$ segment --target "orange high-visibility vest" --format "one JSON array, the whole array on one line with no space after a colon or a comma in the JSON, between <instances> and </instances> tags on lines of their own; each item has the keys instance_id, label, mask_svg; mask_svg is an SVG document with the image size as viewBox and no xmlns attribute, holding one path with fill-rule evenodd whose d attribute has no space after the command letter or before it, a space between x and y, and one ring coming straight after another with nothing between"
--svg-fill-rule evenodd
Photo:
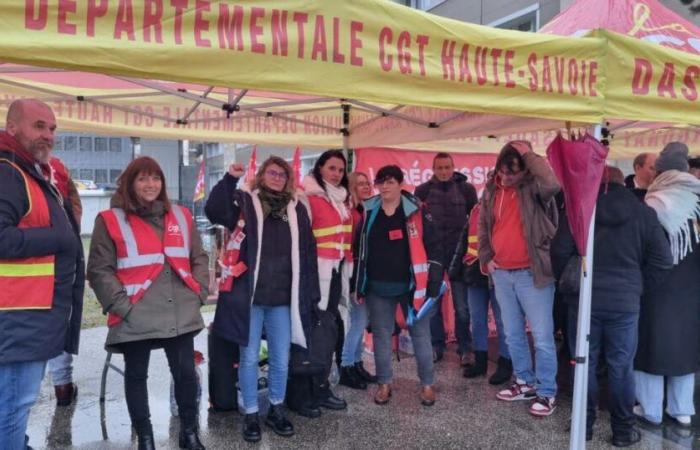
<instances>
[{"instance_id":1,"label":"orange high-visibility vest","mask_svg":"<svg viewBox=\"0 0 700 450\"><path fill-rule=\"evenodd\" d=\"M166 260L187 286L196 293L200 293L200 285L193 277L190 264L191 236L193 224L191 213L186 208L173 204L165 217L163 235L161 240L152 226L135 214L126 214L122 209L116 208L100 212L108 232L115 245L117 256L117 277L124 287L130 302L134 304L141 300L146 291L160 274ZM114 326L120 323L122 319L114 313L108 316L108 326Z\"/></svg>"},{"instance_id":2,"label":"orange high-visibility vest","mask_svg":"<svg viewBox=\"0 0 700 450\"><path fill-rule=\"evenodd\" d=\"M8 259L0 259L0 310L51 309L53 300L55 276L55 254L46 256ZM8 159L0 159L0 162L10 164L21 174L24 179L29 206L28 210L17 225L20 229L51 227L49 208L46 197L39 183L29 175L25 173L23 169Z\"/></svg>"},{"instance_id":3,"label":"orange high-visibility vest","mask_svg":"<svg viewBox=\"0 0 700 450\"><path fill-rule=\"evenodd\" d=\"M219 262L221 269L221 276L219 282L219 292L232 292L234 279L242 274L246 271L247 267L244 262L240 261L240 249L245 237L243 230L245 226L245 221L242 214L241 214L237 223L236 227L227 240L223 254Z\"/></svg>"},{"instance_id":4,"label":"orange high-visibility vest","mask_svg":"<svg viewBox=\"0 0 700 450\"><path fill-rule=\"evenodd\" d=\"M423 243L423 223L421 210L419 209L407 218L406 223L412 271L414 278L415 287L413 304L415 309L419 310L426 298L428 279L428 262L427 253Z\"/></svg>"},{"instance_id":5,"label":"orange high-visibility vest","mask_svg":"<svg viewBox=\"0 0 700 450\"><path fill-rule=\"evenodd\" d=\"M312 227L317 246L317 257L335 260L345 259L352 262L352 248L351 250L353 225L352 216L348 210L348 219L341 220L341 216L331 203L322 196L313 195L308 197L312 213Z\"/></svg>"},{"instance_id":6,"label":"orange high-visibility vest","mask_svg":"<svg viewBox=\"0 0 700 450\"><path fill-rule=\"evenodd\" d=\"M478 261L478 225L480 213L480 203L477 203L473 208L470 214L468 224L468 230L466 251L463 258L463 263L470 265Z\"/></svg>"}]
</instances>

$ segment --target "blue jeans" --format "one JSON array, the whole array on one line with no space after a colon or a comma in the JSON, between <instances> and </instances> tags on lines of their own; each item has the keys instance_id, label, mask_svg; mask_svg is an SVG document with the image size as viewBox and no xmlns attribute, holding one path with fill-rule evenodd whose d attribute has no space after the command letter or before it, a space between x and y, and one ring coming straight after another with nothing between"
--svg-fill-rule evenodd
<instances>
[{"instance_id":1,"label":"blue jeans","mask_svg":"<svg viewBox=\"0 0 700 450\"><path fill-rule=\"evenodd\" d=\"M457 353L462 355L472 351L472 337L470 329L470 323L469 304L467 298L467 288L465 283L451 280L450 283L451 294L455 313L455 334L458 344ZM440 350L444 350L446 346L446 337L442 312L442 308L439 304L431 320L430 328L431 332L431 339L433 347Z\"/></svg>"},{"instance_id":2,"label":"blue jeans","mask_svg":"<svg viewBox=\"0 0 700 450\"><path fill-rule=\"evenodd\" d=\"M634 370L636 396L643 410L645 418L653 422L658 423L662 422L664 393L664 376ZM667 412L670 416L675 417L683 415L695 415L695 410L693 401L695 382L695 373L681 376L666 376L666 390Z\"/></svg>"},{"instance_id":3,"label":"blue jeans","mask_svg":"<svg viewBox=\"0 0 700 450\"><path fill-rule=\"evenodd\" d=\"M26 446L25 436L30 410L36 401L39 393L46 366L46 361L31 361L27 362L21 362L0 364L0 450L24 450Z\"/></svg>"},{"instance_id":4,"label":"blue jeans","mask_svg":"<svg viewBox=\"0 0 700 450\"><path fill-rule=\"evenodd\" d=\"M597 417L598 394L598 385L596 372L601 350L603 350L608 369L609 408L611 416L611 427L614 436L627 437L636 421L633 411L635 396L635 381L633 371L633 364L638 342L638 312L611 312L592 310L591 315L588 362L587 428L591 430ZM568 324L569 341L574 355L577 329L578 306L569 305Z\"/></svg>"},{"instance_id":5,"label":"blue jeans","mask_svg":"<svg viewBox=\"0 0 700 450\"><path fill-rule=\"evenodd\" d=\"M472 330L473 341L475 351L488 351L488 309L490 304L493 311L494 318L496 323L499 346L499 356L510 359L510 355L507 346L500 309L493 290L486 286L469 286L467 293Z\"/></svg>"},{"instance_id":6,"label":"blue jeans","mask_svg":"<svg viewBox=\"0 0 700 450\"><path fill-rule=\"evenodd\" d=\"M268 347L269 379L268 378L269 400L271 404L278 405L283 403L286 391L291 340L290 306L278 306L274 307L251 305L250 321L248 346L240 347L239 383L242 395L244 409L246 414L258 413L258 367L261 338L264 326Z\"/></svg>"},{"instance_id":7,"label":"blue jeans","mask_svg":"<svg viewBox=\"0 0 700 450\"><path fill-rule=\"evenodd\" d=\"M344 339L341 360L341 366L346 367L351 366L358 362L362 362L364 333L368 323L367 307L366 303L358 304L353 303L350 310L350 325Z\"/></svg>"},{"instance_id":8,"label":"blue jeans","mask_svg":"<svg viewBox=\"0 0 700 450\"><path fill-rule=\"evenodd\" d=\"M553 310L554 284L552 283L543 288L536 288L530 269L517 270L507 270L497 269L492 274L496 295L501 311L506 340L513 364L514 373L519 380L535 386L538 397L555 397L557 390L556 380L557 368L557 360L553 328ZM525 327L526 319L530 326L535 348L535 368L533 369L532 357Z\"/></svg>"},{"instance_id":9,"label":"blue jeans","mask_svg":"<svg viewBox=\"0 0 700 450\"><path fill-rule=\"evenodd\" d=\"M72 373L73 369L72 365L73 361L73 355L64 351L63 353L48 361L48 368L51 378L51 380L54 386L58 386L72 383Z\"/></svg>"}]
</instances>

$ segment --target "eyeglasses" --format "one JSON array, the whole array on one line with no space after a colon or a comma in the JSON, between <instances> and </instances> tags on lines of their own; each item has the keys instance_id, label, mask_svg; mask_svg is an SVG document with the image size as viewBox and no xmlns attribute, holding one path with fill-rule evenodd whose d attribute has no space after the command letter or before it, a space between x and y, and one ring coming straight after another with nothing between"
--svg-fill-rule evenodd
<instances>
[{"instance_id":1,"label":"eyeglasses","mask_svg":"<svg viewBox=\"0 0 700 450\"><path fill-rule=\"evenodd\" d=\"M286 172L280 172L273 169L269 169L265 171L265 175L274 178L281 180L287 180L288 176L287 176Z\"/></svg>"}]
</instances>

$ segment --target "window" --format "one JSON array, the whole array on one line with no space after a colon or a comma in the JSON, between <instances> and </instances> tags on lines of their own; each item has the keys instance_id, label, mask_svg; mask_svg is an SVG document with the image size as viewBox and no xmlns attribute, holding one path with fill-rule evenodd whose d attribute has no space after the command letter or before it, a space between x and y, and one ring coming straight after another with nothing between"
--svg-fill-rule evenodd
<instances>
[{"instance_id":1,"label":"window","mask_svg":"<svg viewBox=\"0 0 700 450\"><path fill-rule=\"evenodd\" d=\"M116 184L117 181L122 172L122 170L116 169L111 169L110 172L110 183L112 183Z\"/></svg>"},{"instance_id":2,"label":"window","mask_svg":"<svg viewBox=\"0 0 700 450\"><path fill-rule=\"evenodd\" d=\"M69 171L71 179L75 180L78 179L79 179L79 171L76 169L72 169Z\"/></svg>"},{"instance_id":3,"label":"window","mask_svg":"<svg viewBox=\"0 0 700 450\"><path fill-rule=\"evenodd\" d=\"M105 184L109 182L108 177L108 170L106 169L95 169L95 177L94 181L97 183L101 183Z\"/></svg>"},{"instance_id":4,"label":"window","mask_svg":"<svg viewBox=\"0 0 700 450\"><path fill-rule=\"evenodd\" d=\"M91 169L80 169L79 172L80 177L78 178L81 180L93 180L93 170Z\"/></svg>"},{"instance_id":5,"label":"window","mask_svg":"<svg viewBox=\"0 0 700 450\"><path fill-rule=\"evenodd\" d=\"M540 28L539 3L536 3L528 7L520 10L510 15L493 22L486 25L490 26L505 29L515 30L529 32L535 32Z\"/></svg>"},{"instance_id":6,"label":"window","mask_svg":"<svg viewBox=\"0 0 700 450\"><path fill-rule=\"evenodd\" d=\"M446 0L416 0L417 6L420 10L428 11L433 8L444 2Z\"/></svg>"},{"instance_id":7,"label":"window","mask_svg":"<svg viewBox=\"0 0 700 450\"><path fill-rule=\"evenodd\" d=\"M121 152L122 150L122 142L121 138L110 138L109 141L109 151L112 152Z\"/></svg>"},{"instance_id":8,"label":"window","mask_svg":"<svg viewBox=\"0 0 700 450\"><path fill-rule=\"evenodd\" d=\"M56 137L54 140L54 145L53 150L56 151L62 151L63 149L63 138L61 137Z\"/></svg>"},{"instance_id":9,"label":"window","mask_svg":"<svg viewBox=\"0 0 700 450\"><path fill-rule=\"evenodd\" d=\"M64 150L67 151L76 151L77 149L77 137L75 136L66 136L64 142Z\"/></svg>"},{"instance_id":10,"label":"window","mask_svg":"<svg viewBox=\"0 0 700 450\"><path fill-rule=\"evenodd\" d=\"M92 138L90 137L81 137L79 138L80 150L82 152L91 152L92 150Z\"/></svg>"},{"instance_id":11,"label":"window","mask_svg":"<svg viewBox=\"0 0 700 450\"><path fill-rule=\"evenodd\" d=\"M107 138L102 137L99 137L95 138L94 146L94 150L97 152L106 152L108 149L108 142Z\"/></svg>"}]
</instances>

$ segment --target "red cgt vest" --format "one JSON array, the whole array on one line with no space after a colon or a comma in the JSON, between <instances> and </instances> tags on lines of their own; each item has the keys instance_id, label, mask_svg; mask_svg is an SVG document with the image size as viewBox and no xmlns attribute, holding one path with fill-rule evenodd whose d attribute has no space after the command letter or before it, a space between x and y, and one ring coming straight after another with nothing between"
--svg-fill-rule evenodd
<instances>
[{"instance_id":1,"label":"red cgt vest","mask_svg":"<svg viewBox=\"0 0 700 450\"><path fill-rule=\"evenodd\" d=\"M245 237L243 230L245 226L245 221L242 214L241 214L236 227L227 240L223 254L219 262L221 269L221 276L219 282L219 292L232 292L234 279L244 273L247 269L246 263L240 261L240 249Z\"/></svg>"},{"instance_id":2,"label":"red cgt vest","mask_svg":"<svg viewBox=\"0 0 700 450\"><path fill-rule=\"evenodd\" d=\"M317 245L317 257L322 258L336 260L346 259L348 261L352 261L352 248L351 250L353 224L352 215L348 213L348 218L342 221L338 212L328 200L321 196L313 195L308 197L312 213L313 221L312 226Z\"/></svg>"},{"instance_id":3,"label":"red cgt vest","mask_svg":"<svg viewBox=\"0 0 700 450\"><path fill-rule=\"evenodd\" d=\"M146 291L156 279L160 273L166 260L187 286L196 293L200 294L200 287L197 281L193 278L190 264L191 236L193 224L191 213L187 209L173 204L165 217L163 239L159 238L153 227L135 214L126 214L122 209L114 208L100 213L104 220L108 233L115 244L117 256L117 277L124 287L130 302L134 304L141 300ZM108 316L108 326L113 327L123 320L113 313Z\"/></svg>"},{"instance_id":4,"label":"red cgt vest","mask_svg":"<svg viewBox=\"0 0 700 450\"><path fill-rule=\"evenodd\" d=\"M420 209L407 218L406 225L407 230L412 272L414 277L415 288L413 302L414 309L419 310L425 301L427 293L428 273L429 264L426 251L423 242L423 223L421 210ZM407 320L402 309L400 304L396 304L395 319L401 329L407 329Z\"/></svg>"},{"instance_id":5,"label":"red cgt vest","mask_svg":"<svg viewBox=\"0 0 700 450\"><path fill-rule=\"evenodd\" d=\"M0 259L0 310L51 309L54 295L55 254L46 256L10 259ZM14 163L6 159L0 159L0 163L6 163L12 166L21 174L24 179L29 206L28 210L16 226L21 229L51 227L50 216L47 200L40 184Z\"/></svg>"}]
</instances>

